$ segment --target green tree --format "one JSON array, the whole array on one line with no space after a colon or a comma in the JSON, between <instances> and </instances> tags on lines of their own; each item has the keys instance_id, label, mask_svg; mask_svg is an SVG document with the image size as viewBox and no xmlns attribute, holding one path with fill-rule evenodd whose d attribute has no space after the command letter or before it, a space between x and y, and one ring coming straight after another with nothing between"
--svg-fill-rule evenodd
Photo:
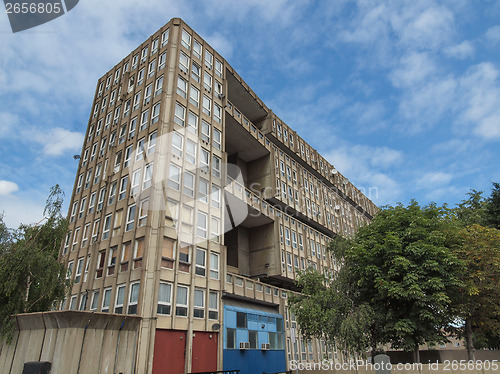
<instances>
[{"instance_id":1,"label":"green tree","mask_svg":"<svg viewBox=\"0 0 500 374\"><path fill-rule=\"evenodd\" d=\"M402 205L384 207L374 218L371 224L359 229L353 244L344 254L344 263L352 274L352 278L357 288L357 305L368 304L374 312L373 327L376 339L381 343L390 343L392 347L414 352L414 361L419 362L418 345L425 343L438 343L446 341L445 331L455 319L452 309L452 296L462 284L457 274L457 268L462 265L451 248L456 239L456 230L446 217L448 209L431 204L426 207L420 207L417 202L413 201L406 207Z\"/></svg>"},{"instance_id":2,"label":"green tree","mask_svg":"<svg viewBox=\"0 0 500 374\"><path fill-rule=\"evenodd\" d=\"M1 216L0 231L1 235L0 244L2 250L0 254L0 331L2 338L11 339L15 326L12 316L19 313L36 312L50 310L54 303L63 299L70 283L66 280L64 267L57 259L62 240L67 230L67 221L60 215L63 193L57 184L51 190L44 212L47 216L42 221L35 225L22 225L15 231L7 230Z\"/></svg>"},{"instance_id":3,"label":"green tree","mask_svg":"<svg viewBox=\"0 0 500 374\"><path fill-rule=\"evenodd\" d=\"M450 213L455 215L459 225L466 227L474 224L485 225L489 218L487 200L483 196L483 192L471 189L467 194L468 198L464 200L453 209Z\"/></svg>"},{"instance_id":4,"label":"green tree","mask_svg":"<svg viewBox=\"0 0 500 374\"><path fill-rule=\"evenodd\" d=\"M492 228L486 228L479 225L473 225L462 229L459 235L461 241L457 247L457 255L466 263L461 276L465 284L456 300L456 307L460 311L463 324L458 330L459 337L465 337L469 360L474 360L474 348L500 348L500 230Z\"/></svg>"},{"instance_id":5,"label":"green tree","mask_svg":"<svg viewBox=\"0 0 500 374\"><path fill-rule=\"evenodd\" d=\"M488 225L493 228L500 229L500 183L495 183L494 181L491 194L487 201L487 210L488 218L487 216Z\"/></svg>"}]
</instances>

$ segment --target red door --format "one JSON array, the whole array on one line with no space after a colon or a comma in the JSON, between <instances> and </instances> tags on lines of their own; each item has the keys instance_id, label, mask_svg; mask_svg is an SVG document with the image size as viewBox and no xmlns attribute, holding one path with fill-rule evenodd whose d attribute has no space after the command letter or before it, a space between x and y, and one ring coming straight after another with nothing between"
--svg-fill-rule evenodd
<instances>
[{"instance_id":1,"label":"red door","mask_svg":"<svg viewBox=\"0 0 500 374\"><path fill-rule=\"evenodd\" d=\"M192 368L191 372L216 371L217 369L217 357L218 337L218 333L210 332L194 332L193 340L192 359Z\"/></svg>"},{"instance_id":2,"label":"red door","mask_svg":"<svg viewBox=\"0 0 500 374\"><path fill-rule=\"evenodd\" d=\"M186 331L166 330L156 329L155 342L153 360L153 365L152 374L180 374L184 373L185 363Z\"/></svg>"}]
</instances>

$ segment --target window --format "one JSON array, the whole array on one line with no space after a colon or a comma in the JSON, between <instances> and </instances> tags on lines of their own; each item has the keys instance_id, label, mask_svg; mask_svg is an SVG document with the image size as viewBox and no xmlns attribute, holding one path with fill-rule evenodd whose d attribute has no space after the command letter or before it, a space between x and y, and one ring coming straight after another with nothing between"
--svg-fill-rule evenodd
<instances>
[{"instance_id":1,"label":"window","mask_svg":"<svg viewBox=\"0 0 500 374\"><path fill-rule=\"evenodd\" d=\"M212 88L212 76L206 72L204 72L204 77L203 84L204 88L208 90L210 92Z\"/></svg>"},{"instance_id":2,"label":"window","mask_svg":"<svg viewBox=\"0 0 500 374\"><path fill-rule=\"evenodd\" d=\"M159 95L162 91L163 83L163 76L157 78L155 85L155 92L154 96L155 96Z\"/></svg>"},{"instance_id":3,"label":"window","mask_svg":"<svg viewBox=\"0 0 500 374\"><path fill-rule=\"evenodd\" d=\"M146 69L142 68L138 73L138 79L137 86L138 86L142 85L144 77L144 70Z\"/></svg>"},{"instance_id":4,"label":"window","mask_svg":"<svg viewBox=\"0 0 500 374\"><path fill-rule=\"evenodd\" d=\"M126 194L127 187L128 183L128 176L126 176L121 179L120 184L119 196L119 200L123 200L125 198Z\"/></svg>"},{"instance_id":5,"label":"window","mask_svg":"<svg viewBox=\"0 0 500 374\"><path fill-rule=\"evenodd\" d=\"M187 31L183 29L182 32L181 39L181 43L186 49L190 50L191 46L191 36Z\"/></svg>"},{"instance_id":6,"label":"window","mask_svg":"<svg viewBox=\"0 0 500 374\"><path fill-rule=\"evenodd\" d=\"M128 270L128 261L130 260L131 250L131 242L127 242L122 245L121 262L120 271L124 271Z\"/></svg>"},{"instance_id":7,"label":"window","mask_svg":"<svg viewBox=\"0 0 500 374\"><path fill-rule=\"evenodd\" d=\"M211 220L211 235L210 239L218 243L219 243L220 239L220 219L216 217L212 217Z\"/></svg>"},{"instance_id":8,"label":"window","mask_svg":"<svg viewBox=\"0 0 500 374\"><path fill-rule=\"evenodd\" d=\"M111 297L111 288L105 288L103 294L103 298L101 312L109 312L110 303Z\"/></svg>"},{"instance_id":9,"label":"window","mask_svg":"<svg viewBox=\"0 0 500 374\"><path fill-rule=\"evenodd\" d=\"M206 238L207 236L207 214L202 212L198 212L197 221L197 235L202 238Z\"/></svg>"},{"instance_id":10,"label":"window","mask_svg":"<svg viewBox=\"0 0 500 374\"><path fill-rule=\"evenodd\" d=\"M69 309L72 310L76 310L76 307L77 295L72 295L74 296L71 296Z\"/></svg>"},{"instance_id":11,"label":"window","mask_svg":"<svg viewBox=\"0 0 500 374\"><path fill-rule=\"evenodd\" d=\"M99 254L97 261L96 272L96 279L101 278L103 274L103 271L105 263L106 251L102 250L104 251L100 251Z\"/></svg>"},{"instance_id":12,"label":"window","mask_svg":"<svg viewBox=\"0 0 500 374\"><path fill-rule=\"evenodd\" d=\"M80 282L84 263L84 259L83 257L78 259L76 270L74 283L77 284Z\"/></svg>"},{"instance_id":13,"label":"window","mask_svg":"<svg viewBox=\"0 0 500 374\"><path fill-rule=\"evenodd\" d=\"M127 211L127 215L125 231L130 231L134 228L134 224L135 216L136 204L129 206Z\"/></svg>"},{"instance_id":14,"label":"window","mask_svg":"<svg viewBox=\"0 0 500 374\"><path fill-rule=\"evenodd\" d=\"M90 229L90 223L87 223L84 228L82 237L82 241L81 246L84 247L86 246L88 238L88 236Z\"/></svg>"},{"instance_id":15,"label":"window","mask_svg":"<svg viewBox=\"0 0 500 374\"><path fill-rule=\"evenodd\" d=\"M236 347L236 329L231 328L227 328L226 331L226 348L229 349L235 349Z\"/></svg>"},{"instance_id":16,"label":"window","mask_svg":"<svg viewBox=\"0 0 500 374\"><path fill-rule=\"evenodd\" d=\"M99 290L94 290L96 291L93 291L91 299L90 310L93 311L97 310L99 295Z\"/></svg>"},{"instance_id":17,"label":"window","mask_svg":"<svg viewBox=\"0 0 500 374\"><path fill-rule=\"evenodd\" d=\"M142 189L144 190L150 187L151 187L152 181L153 168L154 164L152 163L148 164L147 164L145 168L143 180L143 184Z\"/></svg>"},{"instance_id":18,"label":"window","mask_svg":"<svg viewBox=\"0 0 500 374\"><path fill-rule=\"evenodd\" d=\"M98 218L94 223L92 233L92 240L95 242L97 239L99 229L99 225L100 221Z\"/></svg>"},{"instance_id":19,"label":"window","mask_svg":"<svg viewBox=\"0 0 500 374\"><path fill-rule=\"evenodd\" d=\"M186 146L186 155L185 159L192 164L196 164L196 154L197 144L191 140L189 139L187 139Z\"/></svg>"},{"instance_id":20,"label":"window","mask_svg":"<svg viewBox=\"0 0 500 374\"><path fill-rule=\"evenodd\" d=\"M159 101L158 103L154 104L152 110L152 114L151 123L153 124L159 121L160 113L160 107L161 105Z\"/></svg>"},{"instance_id":21,"label":"window","mask_svg":"<svg viewBox=\"0 0 500 374\"><path fill-rule=\"evenodd\" d=\"M138 170L133 171L132 176L131 190L130 191L131 195L136 195L138 192L139 185L140 181L141 169L136 169Z\"/></svg>"},{"instance_id":22,"label":"window","mask_svg":"<svg viewBox=\"0 0 500 374\"><path fill-rule=\"evenodd\" d=\"M221 191L221 190L217 185L213 184L212 185L212 189L211 198L212 206L217 209L220 209Z\"/></svg>"},{"instance_id":23,"label":"window","mask_svg":"<svg viewBox=\"0 0 500 374\"><path fill-rule=\"evenodd\" d=\"M111 223L111 219L112 215L110 214L104 218L104 222L103 231L102 240L108 239L109 238L109 234Z\"/></svg>"},{"instance_id":24,"label":"window","mask_svg":"<svg viewBox=\"0 0 500 374\"><path fill-rule=\"evenodd\" d=\"M181 244L179 251L179 261L184 263L189 264L190 262L190 247L188 244L182 243Z\"/></svg>"},{"instance_id":25,"label":"window","mask_svg":"<svg viewBox=\"0 0 500 374\"><path fill-rule=\"evenodd\" d=\"M181 52L180 54L179 61L179 67L183 72L188 73L189 69L189 58L185 53Z\"/></svg>"},{"instance_id":26,"label":"window","mask_svg":"<svg viewBox=\"0 0 500 374\"><path fill-rule=\"evenodd\" d=\"M113 275L115 271L116 260L117 252L117 246L115 246L110 248L110 251L108 256L108 260L107 275Z\"/></svg>"},{"instance_id":27,"label":"window","mask_svg":"<svg viewBox=\"0 0 500 374\"><path fill-rule=\"evenodd\" d=\"M167 57L166 51L159 56L158 65L158 69L159 71L163 69L164 69L166 62L166 55Z\"/></svg>"},{"instance_id":28,"label":"window","mask_svg":"<svg viewBox=\"0 0 500 374\"><path fill-rule=\"evenodd\" d=\"M222 149L221 145L222 137L222 132L215 128L213 130L213 145L215 149L221 150Z\"/></svg>"},{"instance_id":29,"label":"window","mask_svg":"<svg viewBox=\"0 0 500 374\"><path fill-rule=\"evenodd\" d=\"M187 97L187 85L188 87L187 81L182 78L179 75L177 82L177 94L183 98L186 99Z\"/></svg>"},{"instance_id":30,"label":"window","mask_svg":"<svg viewBox=\"0 0 500 374\"><path fill-rule=\"evenodd\" d=\"M188 294L188 287L179 285L178 284L177 288L176 309L176 313L175 311L176 316L187 316Z\"/></svg>"},{"instance_id":31,"label":"window","mask_svg":"<svg viewBox=\"0 0 500 374\"><path fill-rule=\"evenodd\" d=\"M133 103L133 111L137 110L139 108L141 97L141 91L135 93ZM129 134L129 138L131 137Z\"/></svg>"},{"instance_id":32,"label":"window","mask_svg":"<svg viewBox=\"0 0 500 374\"><path fill-rule=\"evenodd\" d=\"M209 182L206 180L202 178L199 179L198 190L198 200L204 203L208 203L208 196Z\"/></svg>"},{"instance_id":33,"label":"window","mask_svg":"<svg viewBox=\"0 0 500 374\"><path fill-rule=\"evenodd\" d=\"M157 311L158 314L166 315L170 315L171 313L171 294L172 288L171 284L168 283L160 282L159 291Z\"/></svg>"},{"instance_id":34,"label":"window","mask_svg":"<svg viewBox=\"0 0 500 374\"><path fill-rule=\"evenodd\" d=\"M147 109L141 113L141 120L140 127L139 131L140 131L144 130L147 126L148 125L149 113L149 109Z\"/></svg>"},{"instance_id":35,"label":"window","mask_svg":"<svg viewBox=\"0 0 500 374\"><path fill-rule=\"evenodd\" d=\"M149 134L148 143L148 147L147 154L149 155L155 152L157 133L156 131L155 131Z\"/></svg>"},{"instance_id":36,"label":"window","mask_svg":"<svg viewBox=\"0 0 500 374\"><path fill-rule=\"evenodd\" d=\"M141 227L146 225L147 221L147 217L149 206L149 199L145 199L140 202L139 215L139 222L138 227Z\"/></svg>"},{"instance_id":37,"label":"window","mask_svg":"<svg viewBox=\"0 0 500 374\"><path fill-rule=\"evenodd\" d=\"M222 78L223 76L223 66L222 62L220 62L217 58L215 61L215 71L216 75L217 75Z\"/></svg>"},{"instance_id":38,"label":"window","mask_svg":"<svg viewBox=\"0 0 500 374\"><path fill-rule=\"evenodd\" d=\"M213 155L213 159L212 172L213 176L220 178L221 176L221 159L217 156Z\"/></svg>"},{"instance_id":39,"label":"window","mask_svg":"<svg viewBox=\"0 0 500 374\"><path fill-rule=\"evenodd\" d=\"M202 171L208 172L210 167L209 162L210 152L203 148L201 148L200 161Z\"/></svg>"},{"instance_id":40,"label":"window","mask_svg":"<svg viewBox=\"0 0 500 374\"><path fill-rule=\"evenodd\" d=\"M178 157L182 157L183 147L183 136L178 133L174 131L173 133L172 131L172 153Z\"/></svg>"},{"instance_id":41,"label":"window","mask_svg":"<svg viewBox=\"0 0 500 374\"><path fill-rule=\"evenodd\" d=\"M291 244L290 239L290 229L287 227L285 227L285 244L289 246Z\"/></svg>"},{"instance_id":42,"label":"window","mask_svg":"<svg viewBox=\"0 0 500 374\"><path fill-rule=\"evenodd\" d=\"M198 134L198 116L190 111L189 110L188 121L188 130L192 133L196 135Z\"/></svg>"},{"instance_id":43,"label":"window","mask_svg":"<svg viewBox=\"0 0 500 374\"><path fill-rule=\"evenodd\" d=\"M85 183L84 189L86 189L90 186L90 182L92 177L92 169L89 169L87 172Z\"/></svg>"},{"instance_id":44,"label":"window","mask_svg":"<svg viewBox=\"0 0 500 374\"><path fill-rule=\"evenodd\" d=\"M137 314L137 307L139 295L140 285L139 281L134 283L131 283L130 288L129 298L128 307L128 314Z\"/></svg>"},{"instance_id":45,"label":"window","mask_svg":"<svg viewBox=\"0 0 500 374\"><path fill-rule=\"evenodd\" d=\"M172 269L173 267L173 261L175 256L174 249L174 241L164 236L163 240L162 251L162 255L161 266L165 268L169 268Z\"/></svg>"},{"instance_id":46,"label":"window","mask_svg":"<svg viewBox=\"0 0 500 374\"><path fill-rule=\"evenodd\" d=\"M200 82L201 68L200 66L195 63L193 63L191 69L191 75L194 80L199 83Z\"/></svg>"},{"instance_id":47,"label":"window","mask_svg":"<svg viewBox=\"0 0 500 374\"><path fill-rule=\"evenodd\" d=\"M121 285L117 287L116 298L114 310L114 313L121 314L123 311L124 300L125 292L125 285Z\"/></svg>"},{"instance_id":48,"label":"window","mask_svg":"<svg viewBox=\"0 0 500 374\"><path fill-rule=\"evenodd\" d=\"M148 78L149 78L154 75L156 67L156 59L149 63L148 70Z\"/></svg>"},{"instance_id":49,"label":"window","mask_svg":"<svg viewBox=\"0 0 500 374\"><path fill-rule=\"evenodd\" d=\"M202 51L202 45L196 40L194 40L193 43L193 53L196 58L201 59Z\"/></svg>"},{"instance_id":50,"label":"window","mask_svg":"<svg viewBox=\"0 0 500 374\"><path fill-rule=\"evenodd\" d=\"M83 173L79 175L77 185L77 190L76 190L78 194L81 190L81 186L82 188L84 174Z\"/></svg>"},{"instance_id":51,"label":"window","mask_svg":"<svg viewBox=\"0 0 500 374\"><path fill-rule=\"evenodd\" d=\"M247 313L239 312L237 312L236 320L237 326L237 328L241 328L246 329L247 327Z\"/></svg>"},{"instance_id":52,"label":"window","mask_svg":"<svg viewBox=\"0 0 500 374\"><path fill-rule=\"evenodd\" d=\"M205 276L206 274L206 252L205 250L200 248L196 248L196 256L195 273L196 275Z\"/></svg>"},{"instance_id":53,"label":"window","mask_svg":"<svg viewBox=\"0 0 500 374\"><path fill-rule=\"evenodd\" d=\"M209 319L213 319L217 320L218 318L218 293L216 292L210 291L209 294L209 306L208 304L209 310Z\"/></svg>"},{"instance_id":54,"label":"window","mask_svg":"<svg viewBox=\"0 0 500 374\"><path fill-rule=\"evenodd\" d=\"M69 261L68 264L66 276L66 279L71 279L72 274L74 265L74 261Z\"/></svg>"},{"instance_id":55,"label":"window","mask_svg":"<svg viewBox=\"0 0 500 374\"><path fill-rule=\"evenodd\" d=\"M110 205L114 203L115 195L116 197L117 182L113 182L110 188L109 196L108 201L108 205Z\"/></svg>"},{"instance_id":56,"label":"window","mask_svg":"<svg viewBox=\"0 0 500 374\"><path fill-rule=\"evenodd\" d=\"M78 201L75 201L73 204L71 213L70 222L73 222L75 218L76 213L78 208Z\"/></svg>"},{"instance_id":57,"label":"window","mask_svg":"<svg viewBox=\"0 0 500 374\"><path fill-rule=\"evenodd\" d=\"M180 126L184 126L185 124L185 116L186 108L180 104L176 102L175 109L174 118L174 122L180 125Z\"/></svg>"},{"instance_id":58,"label":"window","mask_svg":"<svg viewBox=\"0 0 500 374\"><path fill-rule=\"evenodd\" d=\"M194 189L195 175L189 172L184 172L184 184L183 193L186 195L190 197L194 197Z\"/></svg>"},{"instance_id":59,"label":"window","mask_svg":"<svg viewBox=\"0 0 500 374\"><path fill-rule=\"evenodd\" d=\"M144 152L144 148L145 138L140 138L137 143L137 147L135 161L138 161L142 159L143 157Z\"/></svg>"},{"instance_id":60,"label":"window","mask_svg":"<svg viewBox=\"0 0 500 374\"><path fill-rule=\"evenodd\" d=\"M211 115L211 99L205 95L203 95L203 113L204 113L209 116Z\"/></svg>"},{"instance_id":61,"label":"window","mask_svg":"<svg viewBox=\"0 0 500 374\"><path fill-rule=\"evenodd\" d=\"M169 39L169 29L166 29L162 34L162 38L161 43L162 47L166 45L168 43Z\"/></svg>"},{"instance_id":62,"label":"window","mask_svg":"<svg viewBox=\"0 0 500 374\"><path fill-rule=\"evenodd\" d=\"M215 279L219 279L219 256L217 253L211 252L210 255L210 278Z\"/></svg>"},{"instance_id":63,"label":"window","mask_svg":"<svg viewBox=\"0 0 500 374\"><path fill-rule=\"evenodd\" d=\"M210 69L212 69L213 61L213 56L210 52L206 50L205 53L205 65Z\"/></svg>"},{"instance_id":64,"label":"window","mask_svg":"<svg viewBox=\"0 0 500 374\"><path fill-rule=\"evenodd\" d=\"M222 109L218 104L214 103L214 120L219 123L222 123Z\"/></svg>"},{"instance_id":65,"label":"window","mask_svg":"<svg viewBox=\"0 0 500 374\"><path fill-rule=\"evenodd\" d=\"M202 119L202 123L201 132L202 132L201 137L202 141L204 141L208 143L210 140L210 128L211 128L210 124L203 120Z\"/></svg>"},{"instance_id":66,"label":"window","mask_svg":"<svg viewBox=\"0 0 500 374\"><path fill-rule=\"evenodd\" d=\"M204 318L205 297L205 293L203 289L195 289L194 292L194 296L193 317L196 318Z\"/></svg>"},{"instance_id":67,"label":"window","mask_svg":"<svg viewBox=\"0 0 500 374\"><path fill-rule=\"evenodd\" d=\"M199 106L199 102L200 92L196 87L192 86L191 85L190 92L190 103L196 107L198 108Z\"/></svg>"},{"instance_id":68,"label":"window","mask_svg":"<svg viewBox=\"0 0 500 374\"><path fill-rule=\"evenodd\" d=\"M144 99L144 104L146 104L150 102L151 101L152 91L152 83L145 88Z\"/></svg>"},{"instance_id":69,"label":"window","mask_svg":"<svg viewBox=\"0 0 500 374\"><path fill-rule=\"evenodd\" d=\"M293 248L297 248L297 234L296 232L292 230L292 246Z\"/></svg>"},{"instance_id":70,"label":"window","mask_svg":"<svg viewBox=\"0 0 500 374\"><path fill-rule=\"evenodd\" d=\"M179 191L180 187L180 179L181 171L180 167L177 166L173 164L170 164L168 186L178 191Z\"/></svg>"},{"instance_id":71,"label":"window","mask_svg":"<svg viewBox=\"0 0 500 374\"><path fill-rule=\"evenodd\" d=\"M152 55L157 52L159 40L158 38L157 38L153 40L151 50L151 55Z\"/></svg>"}]
</instances>

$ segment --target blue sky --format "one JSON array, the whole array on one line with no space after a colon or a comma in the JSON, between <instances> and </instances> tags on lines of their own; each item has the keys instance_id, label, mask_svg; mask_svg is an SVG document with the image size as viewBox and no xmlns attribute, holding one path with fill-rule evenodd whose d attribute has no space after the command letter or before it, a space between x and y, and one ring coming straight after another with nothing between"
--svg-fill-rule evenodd
<instances>
[{"instance_id":1,"label":"blue sky","mask_svg":"<svg viewBox=\"0 0 500 374\"><path fill-rule=\"evenodd\" d=\"M406 203L413 198L423 204L431 202L457 204L471 188L490 192L491 181L500 181L500 5L499 1L433 0L394 1L218 0L179 1L83 0L69 13L51 22L27 31L12 34L6 14L0 11L0 208L9 227L40 220L50 186L59 183L66 193L66 211L78 165L72 156L80 153L97 79L173 17L181 17L220 53L273 111L304 138L357 186L379 192L370 196L377 205Z\"/></svg>"}]
</instances>

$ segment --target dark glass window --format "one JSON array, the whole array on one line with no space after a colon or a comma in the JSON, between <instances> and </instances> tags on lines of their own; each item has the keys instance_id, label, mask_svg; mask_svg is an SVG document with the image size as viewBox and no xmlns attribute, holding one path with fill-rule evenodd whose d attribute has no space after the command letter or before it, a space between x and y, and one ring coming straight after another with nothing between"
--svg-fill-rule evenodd
<instances>
[{"instance_id":1,"label":"dark glass window","mask_svg":"<svg viewBox=\"0 0 500 374\"><path fill-rule=\"evenodd\" d=\"M247 315L246 313L238 312L237 313L237 328L247 328Z\"/></svg>"}]
</instances>

